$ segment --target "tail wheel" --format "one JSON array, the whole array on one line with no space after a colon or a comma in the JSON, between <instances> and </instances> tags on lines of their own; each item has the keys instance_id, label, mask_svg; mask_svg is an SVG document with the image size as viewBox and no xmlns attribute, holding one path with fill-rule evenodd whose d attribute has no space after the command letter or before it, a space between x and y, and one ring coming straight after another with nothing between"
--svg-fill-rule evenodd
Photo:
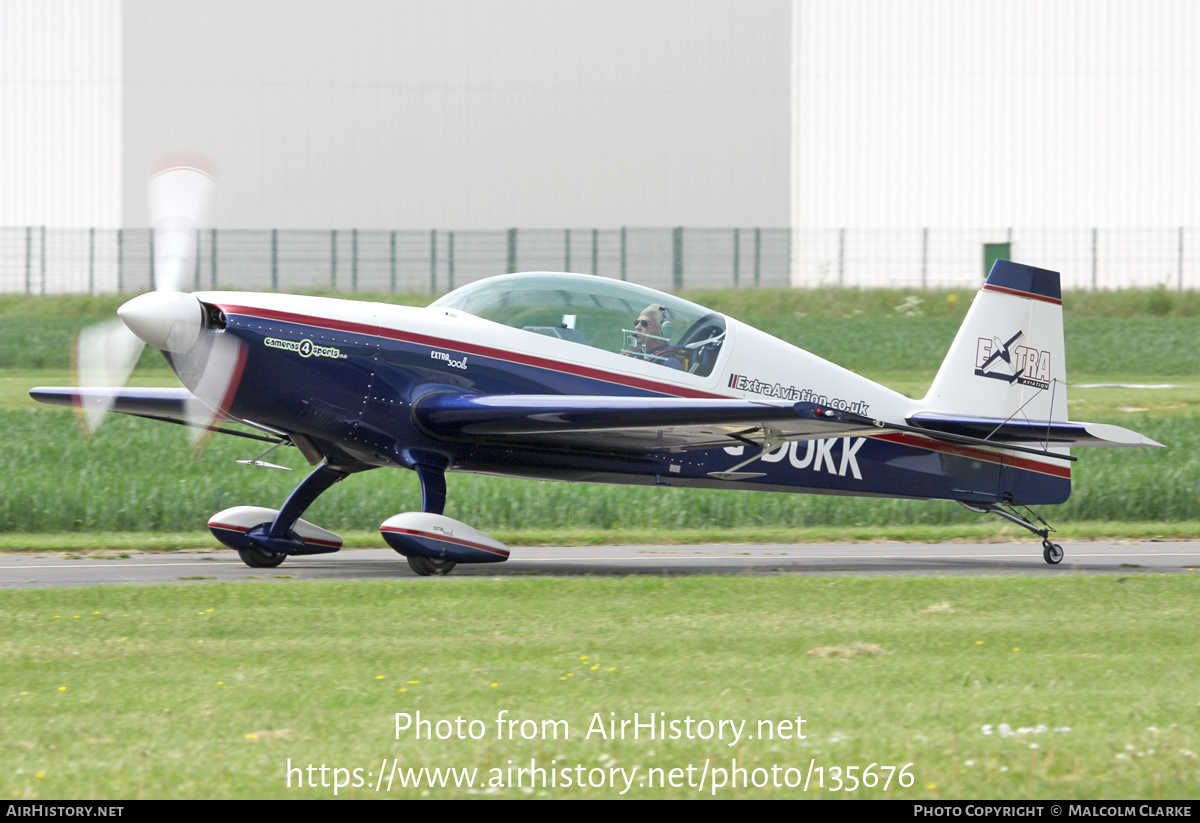
<instances>
[{"instance_id":1,"label":"tail wheel","mask_svg":"<svg viewBox=\"0 0 1200 823\"><path fill-rule=\"evenodd\" d=\"M443 559L437 559L419 555L411 555L406 557L411 569L419 576L443 576L451 572L456 565L455 561Z\"/></svg>"},{"instance_id":2,"label":"tail wheel","mask_svg":"<svg viewBox=\"0 0 1200 823\"><path fill-rule=\"evenodd\" d=\"M238 553L243 563L252 568L273 568L279 566L286 558L287 554L271 551L257 547L246 549L237 549Z\"/></svg>"}]
</instances>

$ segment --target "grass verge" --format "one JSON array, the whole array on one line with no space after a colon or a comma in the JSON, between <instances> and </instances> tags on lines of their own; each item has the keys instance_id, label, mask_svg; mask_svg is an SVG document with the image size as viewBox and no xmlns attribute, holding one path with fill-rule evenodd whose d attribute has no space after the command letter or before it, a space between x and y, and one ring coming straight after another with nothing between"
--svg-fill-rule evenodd
<instances>
[{"instance_id":1,"label":"grass verge","mask_svg":"<svg viewBox=\"0 0 1200 823\"><path fill-rule=\"evenodd\" d=\"M630 797L1187 798L1196 797L1200 691L1199 580L1187 575L1129 577L913 578L690 577L445 579L388 582L115 587L0 592L0 656L0 791L7 799L333 797L336 776L339 797L616 797L630 777ZM421 768L476 770L465 785L430 786ZM632 736L635 717L667 723L654 738ZM428 721L423 738L396 728L398 712L414 722ZM375 791L378 772L401 768L389 791ZM530 765L544 769L539 783L530 789ZM729 785L740 767L749 786ZM862 785L870 766L878 785Z\"/></svg>"}]
</instances>

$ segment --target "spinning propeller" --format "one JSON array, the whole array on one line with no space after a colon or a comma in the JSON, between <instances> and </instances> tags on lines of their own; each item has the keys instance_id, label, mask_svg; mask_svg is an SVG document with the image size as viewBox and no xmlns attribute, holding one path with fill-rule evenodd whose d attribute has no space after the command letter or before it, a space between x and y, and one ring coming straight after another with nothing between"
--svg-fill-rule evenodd
<instances>
[{"instance_id":1,"label":"spinning propeller","mask_svg":"<svg viewBox=\"0 0 1200 823\"><path fill-rule=\"evenodd\" d=\"M193 396L186 404L184 418L196 427L191 441L199 451L214 421L226 413L239 383L246 350L234 335L223 333L224 319L220 312L181 290L195 264L198 231L207 224L215 177L215 163L209 158L189 151L165 155L153 163L148 184L149 217L154 231L153 271L156 290L133 298L118 309L119 318L83 328L73 343L72 367L76 372L77 385L85 389L124 386L147 343L163 351ZM79 403L81 423L86 435L97 430L116 401L112 394L82 392Z\"/></svg>"}]
</instances>

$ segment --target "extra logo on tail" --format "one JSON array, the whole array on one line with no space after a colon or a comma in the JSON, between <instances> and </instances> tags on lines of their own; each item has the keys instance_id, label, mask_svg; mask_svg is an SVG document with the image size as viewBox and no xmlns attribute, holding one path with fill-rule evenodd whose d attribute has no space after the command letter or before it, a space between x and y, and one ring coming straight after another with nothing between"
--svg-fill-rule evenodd
<instances>
[{"instance_id":1,"label":"extra logo on tail","mask_svg":"<svg viewBox=\"0 0 1200 823\"><path fill-rule=\"evenodd\" d=\"M1051 353L1047 351L1028 346L1015 346L1024 336L1024 331L1018 331L1005 342L996 337L978 337L975 375L1044 389L1049 389L1051 377Z\"/></svg>"}]
</instances>

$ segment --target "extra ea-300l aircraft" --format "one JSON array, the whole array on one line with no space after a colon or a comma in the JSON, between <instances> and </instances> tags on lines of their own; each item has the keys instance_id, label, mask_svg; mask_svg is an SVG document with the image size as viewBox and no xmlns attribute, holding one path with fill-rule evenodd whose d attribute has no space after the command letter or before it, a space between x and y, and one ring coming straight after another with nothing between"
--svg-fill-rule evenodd
<instances>
[{"instance_id":1,"label":"extra ea-300l aircraft","mask_svg":"<svg viewBox=\"0 0 1200 823\"><path fill-rule=\"evenodd\" d=\"M319 495L350 474L383 467L411 468L421 480L422 511L397 514L381 523L382 537L421 575L446 574L458 563L492 563L509 558L507 546L444 513L447 471L549 480L946 500L1017 523L1041 537L1045 562L1061 563L1063 551L1020 508L1066 502L1071 490L1071 447L1161 445L1123 427L1068 421L1059 274L1002 260L991 268L925 398L909 398L721 313L632 283L591 275L539 272L498 276L467 285L421 308L298 295L178 291L195 255L194 237L212 180L201 162L168 156L150 182L159 290L132 299L119 309L120 322L88 330L79 343L81 387L32 389L36 401L80 407L94 427L107 410L294 445L314 468L279 509L240 505L212 516L211 532L251 567L275 567L290 555L337 552L342 539L300 517ZM173 389L118 388L145 343L160 350L185 386ZM242 423L258 435L216 427L223 419Z\"/></svg>"}]
</instances>

